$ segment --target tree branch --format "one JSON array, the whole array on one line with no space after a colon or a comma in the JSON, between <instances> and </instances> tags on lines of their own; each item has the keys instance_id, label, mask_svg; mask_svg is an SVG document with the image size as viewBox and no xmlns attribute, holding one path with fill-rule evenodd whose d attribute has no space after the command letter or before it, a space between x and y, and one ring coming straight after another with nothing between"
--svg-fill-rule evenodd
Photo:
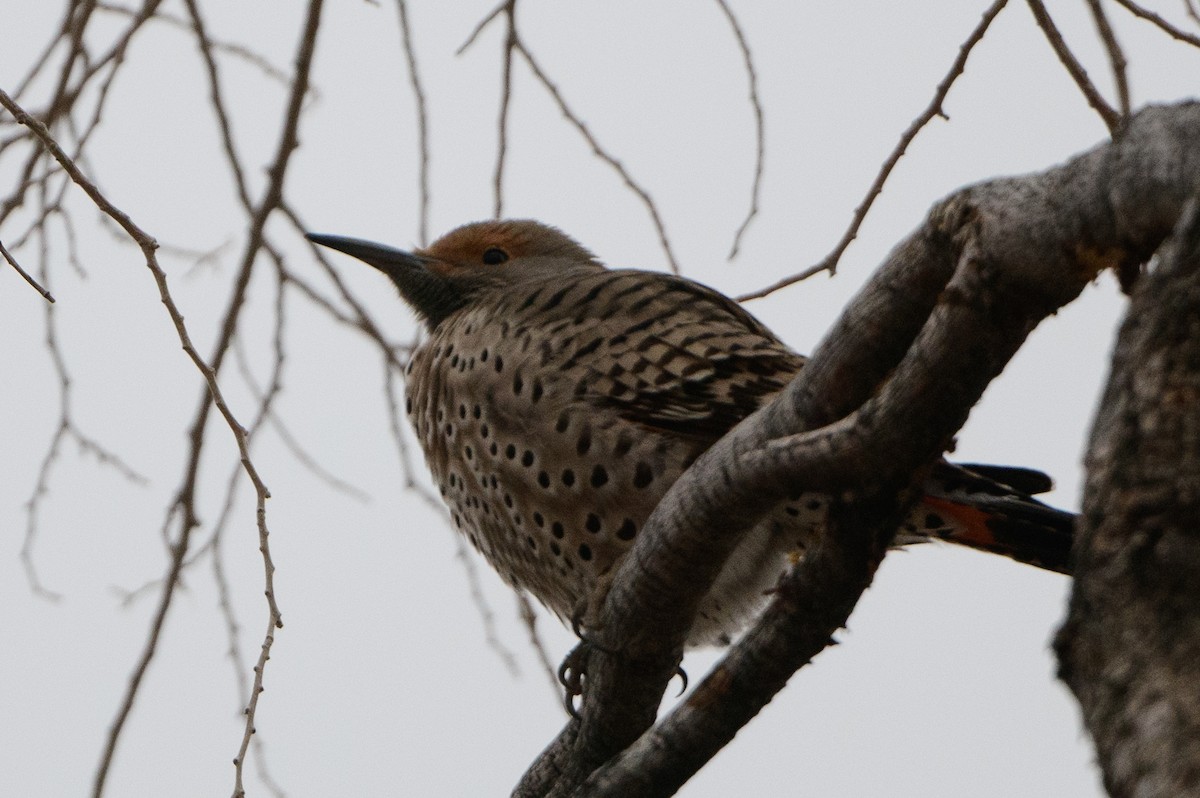
<instances>
[{"instance_id":1,"label":"tree branch","mask_svg":"<svg viewBox=\"0 0 1200 798\"><path fill-rule=\"evenodd\" d=\"M749 418L702 456L660 503L616 575L589 636L597 645L588 650L581 720L573 720L525 776L517 795L664 795L699 767L766 703L793 672L827 644L868 584L914 481L942 451L984 389L1041 319L1072 299L1104 268L1128 271L1149 256L1171 229L1200 177L1200 103L1148 109L1135 116L1122 142L1105 145L1041 175L992 181L965 189L937 205L921 228L897 248L847 310L803 371L775 402ZM789 573L763 618L674 715L601 771L599 766L634 743L652 723L659 700L678 662L694 610L742 532L797 486L835 493L828 538Z\"/></svg>"},{"instance_id":2,"label":"tree branch","mask_svg":"<svg viewBox=\"0 0 1200 798\"><path fill-rule=\"evenodd\" d=\"M56 302L53 296L47 289L37 282L35 278L25 270L21 266L5 247L0 242L0 256L36 291L46 300L51 303Z\"/></svg>"},{"instance_id":3,"label":"tree branch","mask_svg":"<svg viewBox=\"0 0 1200 798\"><path fill-rule=\"evenodd\" d=\"M1106 101L1091 81L1082 65L1070 50L1041 0L1026 0L1039 26L1064 67L1070 75L1090 105L1102 119L1113 136L1118 135L1123 119Z\"/></svg>"},{"instance_id":4,"label":"tree branch","mask_svg":"<svg viewBox=\"0 0 1200 798\"><path fill-rule=\"evenodd\" d=\"M977 44L981 41L994 19L1007 4L1007 0L996 0L984 13L979 22L962 44L949 70L937 86L933 97L925 109L910 123L881 167L863 199L855 210L850 224L837 244L822 260L798 273L784 278L768 286L736 297L739 302L761 298L781 289L823 272L835 274L840 258L855 239L862 224L895 167L923 128L936 117L947 118L942 105L958 77L963 74L969 56Z\"/></svg>"}]
</instances>

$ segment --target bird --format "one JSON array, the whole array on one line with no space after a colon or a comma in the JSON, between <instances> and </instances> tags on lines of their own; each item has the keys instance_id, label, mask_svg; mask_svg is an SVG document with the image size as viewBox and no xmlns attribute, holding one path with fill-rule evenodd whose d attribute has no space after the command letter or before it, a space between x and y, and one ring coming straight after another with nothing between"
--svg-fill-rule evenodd
<instances>
[{"instance_id":1,"label":"bird","mask_svg":"<svg viewBox=\"0 0 1200 798\"><path fill-rule=\"evenodd\" d=\"M310 241L360 259L387 275L428 333L406 363L405 408L453 525L511 586L528 592L565 621L579 618L592 594L629 551L655 505L692 462L737 423L781 392L806 361L733 299L688 278L652 271L607 268L592 252L558 229L536 220L479 221L458 227L424 248L407 251L357 238L309 233ZM1050 477L1033 469L975 464L955 465L941 459L932 469L922 496L897 531L897 545L941 539L1067 573L1075 516L1032 498L1052 487ZM699 607L687 640L688 647L728 644L754 616L786 567L819 539L831 497L799 490L772 510L742 538Z\"/></svg>"}]
</instances>

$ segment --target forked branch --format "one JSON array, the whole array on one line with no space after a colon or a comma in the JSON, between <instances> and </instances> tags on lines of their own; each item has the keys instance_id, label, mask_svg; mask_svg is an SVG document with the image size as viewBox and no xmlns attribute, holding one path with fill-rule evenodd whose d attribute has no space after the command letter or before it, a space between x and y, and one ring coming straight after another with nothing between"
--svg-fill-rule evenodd
<instances>
[{"instance_id":1,"label":"forked branch","mask_svg":"<svg viewBox=\"0 0 1200 798\"><path fill-rule=\"evenodd\" d=\"M920 229L898 246L844 314L798 378L773 402L715 445L675 484L650 519L607 594L589 654L581 713L528 771L516 795L670 795L758 712L794 673L827 645L870 582L913 484L952 438L983 391L1041 319L1072 300L1104 268L1130 277L1168 235L1200 180L1200 103L1144 109L1132 118L1123 137L1042 174L997 180L964 189L936 206ZM675 670L693 613L741 533L798 485L844 496L832 507L828 539L786 575L764 615L685 702L655 728L650 729L662 693Z\"/></svg>"}]
</instances>

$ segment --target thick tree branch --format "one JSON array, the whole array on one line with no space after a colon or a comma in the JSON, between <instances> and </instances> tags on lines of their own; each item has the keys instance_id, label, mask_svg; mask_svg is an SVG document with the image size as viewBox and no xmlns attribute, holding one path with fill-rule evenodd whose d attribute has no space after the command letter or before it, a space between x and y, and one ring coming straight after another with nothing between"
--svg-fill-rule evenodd
<instances>
[{"instance_id":1,"label":"thick tree branch","mask_svg":"<svg viewBox=\"0 0 1200 798\"><path fill-rule=\"evenodd\" d=\"M1200 177L1200 104L1146 109L1132 120L1126 137L1040 175L993 181L963 190L937 206L919 230L899 247L853 302L805 369L777 401L750 418L706 453L663 499L616 576L589 635L598 645L588 651L581 720L571 722L518 786L518 795L668 795L758 711L794 671L822 649L845 621L884 551L910 485L943 450L983 391L1039 320L1071 300L1105 267L1129 274L1169 233ZM760 623L671 718L576 791L609 758L630 746L651 725L660 697L676 667L695 607L742 533L797 486L840 494L831 516L832 535L788 575Z\"/></svg>"}]
</instances>

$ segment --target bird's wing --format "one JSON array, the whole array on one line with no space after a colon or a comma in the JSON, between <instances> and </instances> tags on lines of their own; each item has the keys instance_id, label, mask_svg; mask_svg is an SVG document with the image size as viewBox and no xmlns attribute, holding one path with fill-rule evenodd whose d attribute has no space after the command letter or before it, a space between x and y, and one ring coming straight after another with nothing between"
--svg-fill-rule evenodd
<instances>
[{"instance_id":1,"label":"bird's wing","mask_svg":"<svg viewBox=\"0 0 1200 798\"><path fill-rule=\"evenodd\" d=\"M569 368L585 366L588 370L586 393L592 403L615 408L624 419L646 427L668 431L712 443L784 387L802 367L805 359L788 348L747 312L731 300L699 284L665 275L640 272L610 272L609 290L623 298L607 310L604 321L605 337L596 347L564 365Z\"/></svg>"}]
</instances>

